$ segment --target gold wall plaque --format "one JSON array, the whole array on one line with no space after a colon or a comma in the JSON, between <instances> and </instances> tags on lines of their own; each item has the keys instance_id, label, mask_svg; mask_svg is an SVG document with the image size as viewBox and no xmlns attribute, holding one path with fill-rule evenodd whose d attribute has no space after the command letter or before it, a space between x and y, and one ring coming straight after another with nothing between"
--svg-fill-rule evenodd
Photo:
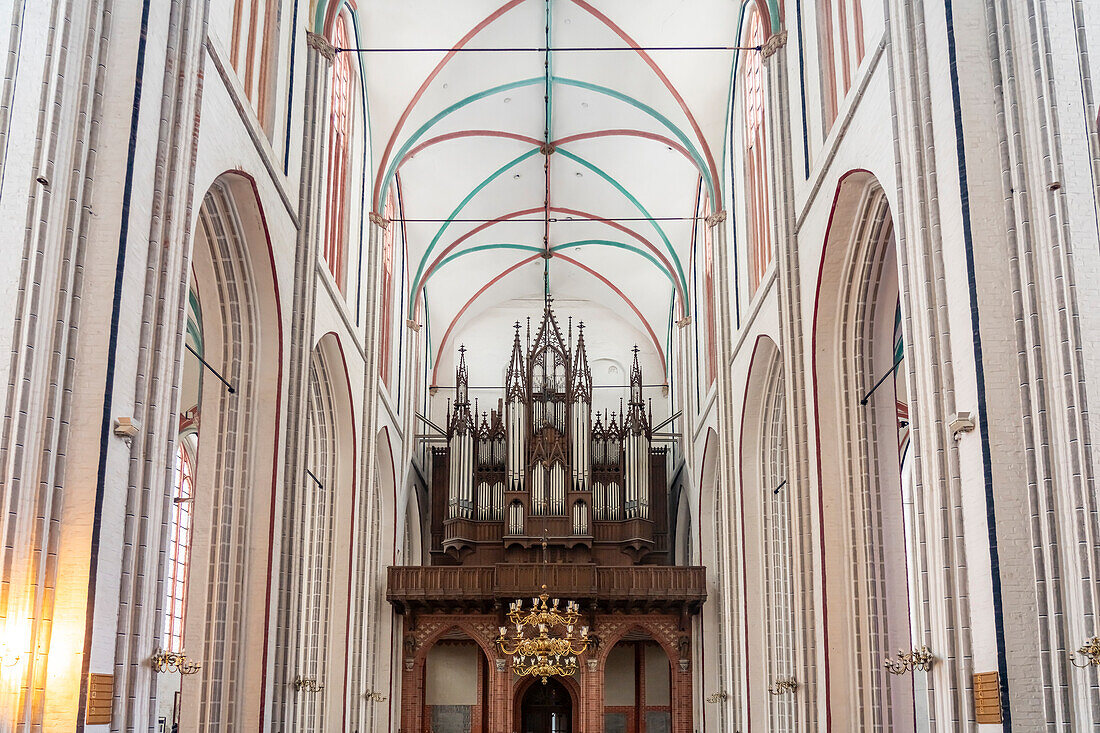
<instances>
[{"instance_id":1,"label":"gold wall plaque","mask_svg":"<svg viewBox=\"0 0 1100 733\"><path fill-rule=\"evenodd\" d=\"M110 724L113 699L114 675L89 673L88 678L88 687L87 704L85 724Z\"/></svg>"},{"instance_id":2,"label":"gold wall plaque","mask_svg":"<svg viewBox=\"0 0 1100 733\"><path fill-rule=\"evenodd\" d=\"M999 672L987 672L973 674L973 691L976 722L980 724L998 724L1003 722L1002 717L999 678Z\"/></svg>"}]
</instances>

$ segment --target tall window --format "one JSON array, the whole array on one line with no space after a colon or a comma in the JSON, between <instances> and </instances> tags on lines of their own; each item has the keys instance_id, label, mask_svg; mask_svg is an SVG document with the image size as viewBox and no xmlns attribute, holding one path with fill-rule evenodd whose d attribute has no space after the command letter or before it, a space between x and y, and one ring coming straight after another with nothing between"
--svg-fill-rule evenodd
<instances>
[{"instance_id":1,"label":"tall window","mask_svg":"<svg viewBox=\"0 0 1100 733\"><path fill-rule=\"evenodd\" d=\"M382 242L382 269L380 337L380 376L384 384L389 386L392 359L391 346L393 326L392 321L393 282L395 254L395 240L398 223L394 222L396 209L393 190L391 187L384 209L383 215L388 223L383 233Z\"/></svg>"},{"instance_id":2,"label":"tall window","mask_svg":"<svg viewBox=\"0 0 1100 733\"><path fill-rule=\"evenodd\" d=\"M344 289L345 258L347 235L347 184L349 176L351 139L353 120L352 104L353 98L353 81L352 54L338 53L332 64L329 135L328 173L326 203L325 233L323 256L334 279L340 289ZM337 48L349 48L346 22L342 16L334 20L330 41Z\"/></svg>"},{"instance_id":3,"label":"tall window","mask_svg":"<svg viewBox=\"0 0 1100 733\"><path fill-rule=\"evenodd\" d=\"M278 9L276 0L237 0L234 4L233 25L230 52L232 63L241 81L246 96L252 104L262 127L270 133L271 109L270 96L272 56L278 37Z\"/></svg>"},{"instance_id":4,"label":"tall window","mask_svg":"<svg viewBox=\"0 0 1100 733\"><path fill-rule=\"evenodd\" d=\"M767 614L768 672L772 681L792 676L794 667L793 610L793 593L791 559L790 488L787 484L787 450L784 382L780 362L777 357L770 377L764 409L764 425L761 462L762 492L764 499L764 545ZM794 724L794 707L791 695L772 697L771 716L777 730L790 730Z\"/></svg>"},{"instance_id":5,"label":"tall window","mask_svg":"<svg viewBox=\"0 0 1100 733\"><path fill-rule=\"evenodd\" d=\"M826 134L837 116L839 103L847 95L855 72L864 57L863 29L861 0L821 0L817 3L820 58L821 64L823 106Z\"/></svg>"},{"instance_id":6,"label":"tall window","mask_svg":"<svg viewBox=\"0 0 1100 733\"><path fill-rule=\"evenodd\" d=\"M748 231L750 292L755 292L771 260L771 248L768 234L767 165L765 131L765 104L763 59L761 53L750 53L742 57L742 85L744 116L744 139L745 195ZM755 46L762 45L764 41L763 21L759 13L754 11L750 16L748 45Z\"/></svg>"},{"instance_id":7,"label":"tall window","mask_svg":"<svg viewBox=\"0 0 1100 733\"><path fill-rule=\"evenodd\" d=\"M165 619L162 645L165 650L176 652L182 651L183 645L186 599L192 532L194 490L193 479L193 464L181 438L177 448L170 520L169 540L165 586L166 597L165 608Z\"/></svg>"}]
</instances>

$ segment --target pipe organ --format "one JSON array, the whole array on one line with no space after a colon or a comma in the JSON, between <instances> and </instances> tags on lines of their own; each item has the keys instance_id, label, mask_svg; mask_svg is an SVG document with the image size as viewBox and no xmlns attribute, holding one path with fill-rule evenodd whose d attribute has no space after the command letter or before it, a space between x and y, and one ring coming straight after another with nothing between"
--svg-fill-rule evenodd
<instances>
[{"instance_id":1,"label":"pipe organ","mask_svg":"<svg viewBox=\"0 0 1100 733\"><path fill-rule=\"evenodd\" d=\"M593 388L582 323L574 342L572 324L564 336L548 301L533 342L529 323L525 344L517 322L502 398L494 409L480 412L476 402L471 404L465 347L460 348L454 399L448 406L446 447L433 452L432 556L436 564L464 563L474 554L479 562L515 561L533 557L544 540L565 559L613 564L660 563L667 561L666 449L652 445L651 414L642 397L642 375L636 346L629 381L629 400L616 411L593 412Z\"/></svg>"}]
</instances>

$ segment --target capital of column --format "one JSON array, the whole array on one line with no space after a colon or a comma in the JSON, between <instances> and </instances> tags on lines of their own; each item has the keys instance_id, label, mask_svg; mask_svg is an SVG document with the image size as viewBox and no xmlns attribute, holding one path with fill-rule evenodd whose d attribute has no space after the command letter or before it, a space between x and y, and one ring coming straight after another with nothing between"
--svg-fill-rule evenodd
<instances>
[{"instance_id":1,"label":"capital of column","mask_svg":"<svg viewBox=\"0 0 1100 733\"><path fill-rule=\"evenodd\" d=\"M385 228L389 226L390 220L387 219L382 215L375 212L370 212L368 217L370 221L380 227Z\"/></svg>"},{"instance_id":2,"label":"capital of column","mask_svg":"<svg viewBox=\"0 0 1100 733\"><path fill-rule=\"evenodd\" d=\"M762 58L766 60L775 54L781 48L786 45L787 37L787 31L783 31L776 33L772 33L761 48Z\"/></svg>"},{"instance_id":3,"label":"capital of column","mask_svg":"<svg viewBox=\"0 0 1100 733\"><path fill-rule=\"evenodd\" d=\"M334 62L336 55L336 48L322 35L311 32L307 32L307 46L316 50L319 54L330 62Z\"/></svg>"},{"instance_id":4,"label":"capital of column","mask_svg":"<svg viewBox=\"0 0 1100 733\"><path fill-rule=\"evenodd\" d=\"M705 222L708 227L713 227L725 221L727 217L727 214L725 210L721 210L705 218Z\"/></svg>"}]
</instances>

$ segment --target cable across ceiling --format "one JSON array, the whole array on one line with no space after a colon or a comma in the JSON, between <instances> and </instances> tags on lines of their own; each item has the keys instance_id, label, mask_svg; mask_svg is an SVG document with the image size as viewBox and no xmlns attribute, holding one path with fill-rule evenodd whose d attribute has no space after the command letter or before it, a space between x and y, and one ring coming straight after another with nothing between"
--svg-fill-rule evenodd
<instances>
[{"instance_id":1,"label":"cable across ceiling","mask_svg":"<svg viewBox=\"0 0 1100 733\"><path fill-rule=\"evenodd\" d=\"M469 319L503 301L543 296L587 300L621 313L647 335L663 361L671 321L692 314L690 272L702 201L721 201L721 167L727 132L731 73L736 59L741 4L725 0L463 0L411 0L398 3L372 3L359 11L357 50L365 78L373 168L372 210L380 212L399 180L410 272L408 311L414 320L428 324L435 356L453 350L452 335Z\"/></svg>"}]
</instances>

